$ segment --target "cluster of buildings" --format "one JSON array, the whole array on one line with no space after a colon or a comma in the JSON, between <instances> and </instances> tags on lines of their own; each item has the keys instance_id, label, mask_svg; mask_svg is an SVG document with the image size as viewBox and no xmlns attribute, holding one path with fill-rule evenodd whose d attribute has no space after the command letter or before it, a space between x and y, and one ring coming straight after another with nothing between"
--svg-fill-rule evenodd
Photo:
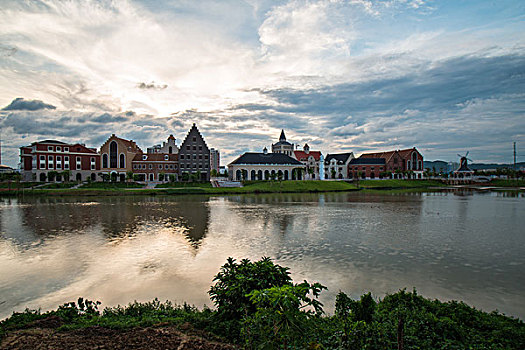
<instances>
[{"instance_id":1,"label":"cluster of buildings","mask_svg":"<svg viewBox=\"0 0 525 350\"><path fill-rule=\"evenodd\" d=\"M70 180L79 181L101 181L108 176L115 181L125 181L132 178L136 181L154 182L195 180L200 181L209 181L212 174L221 172L219 151L208 146L194 123L179 147L174 136L170 135L164 143L147 148L146 153L132 140L123 139L113 134L102 144L99 150L88 147L80 143L66 143L54 140L39 141L20 148L21 172L24 181L54 181L67 174ZM228 165L229 178L234 181L251 180L304 180L405 178L423 178L423 157L416 148L376 153L365 153L356 158L353 152L328 154L324 156L321 151L311 150L307 143L301 149L287 140L283 129L277 143L271 144L271 153L265 147L262 153L248 152L241 155Z\"/></svg>"},{"instance_id":2,"label":"cluster of buildings","mask_svg":"<svg viewBox=\"0 0 525 350\"><path fill-rule=\"evenodd\" d=\"M392 178L409 178L419 179L423 178L423 155L415 148L375 153L365 153L356 158L353 152L327 154L325 158L321 151L310 150L309 144L305 144L301 150L287 140L283 129L278 141L271 146L271 154L265 147L262 153L244 153L228 165L230 179L235 181L248 180L261 180L280 179L284 180L319 179L369 179Z\"/></svg>"},{"instance_id":3,"label":"cluster of buildings","mask_svg":"<svg viewBox=\"0 0 525 350\"><path fill-rule=\"evenodd\" d=\"M20 148L21 172L24 181L48 181L66 172L71 180L82 181L101 181L103 177L108 175L119 181L124 181L131 177L138 181L146 181L150 182L171 180L178 181L191 176L198 181L209 181L212 171L219 171L220 155L219 151L209 147L194 123L181 145L177 146L175 137L171 134L163 145L156 145L147 149L145 154L133 140L124 139L112 134L99 149L87 147L83 144L79 143L70 144L54 140L39 141Z\"/></svg>"}]
</instances>

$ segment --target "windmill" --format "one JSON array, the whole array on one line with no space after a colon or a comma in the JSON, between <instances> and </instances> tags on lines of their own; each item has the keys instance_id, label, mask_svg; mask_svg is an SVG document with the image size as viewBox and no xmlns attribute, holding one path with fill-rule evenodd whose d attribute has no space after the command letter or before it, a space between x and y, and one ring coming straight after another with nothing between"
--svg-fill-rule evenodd
<instances>
[{"instance_id":1,"label":"windmill","mask_svg":"<svg viewBox=\"0 0 525 350\"><path fill-rule=\"evenodd\" d=\"M468 157L469 151L467 151L465 155L456 154L460 157L460 165L458 169L453 172L456 174L460 174L462 178L464 176L470 177L473 173L473 169L472 171L468 166L468 162L474 162L469 158Z\"/></svg>"}]
</instances>

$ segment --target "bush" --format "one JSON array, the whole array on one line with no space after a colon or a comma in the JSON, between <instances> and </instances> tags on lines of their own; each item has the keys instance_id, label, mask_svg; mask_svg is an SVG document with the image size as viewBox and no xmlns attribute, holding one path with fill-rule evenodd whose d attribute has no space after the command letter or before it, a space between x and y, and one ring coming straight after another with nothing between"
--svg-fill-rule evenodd
<instances>
[{"instance_id":1,"label":"bush","mask_svg":"<svg viewBox=\"0 0 525 350\"><path fill-rule=\"evenodd\" d=\"M238 319L256 312L257 308L250 300L249 294L256 290L260 290L287 285L292 285L291 279L287 268L274 264L271 259L267 257L263 257L260 261L252 262L248 259L244 259L237 263L231 256L212 280L216 283L210 288L209 292L211 299L217 307L219 314L225 318Z\"/></svg>"}]
</instances>

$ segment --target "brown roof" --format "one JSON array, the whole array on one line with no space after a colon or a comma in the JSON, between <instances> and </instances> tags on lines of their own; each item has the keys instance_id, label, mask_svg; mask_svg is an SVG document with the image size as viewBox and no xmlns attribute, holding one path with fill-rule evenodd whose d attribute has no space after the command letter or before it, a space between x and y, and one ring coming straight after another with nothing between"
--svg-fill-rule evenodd
<instances>
[{"instance_id":1,"label":"brown roof","mask_svg":"<svg viewBox=\"0 0 525 350\"><path fill-rule=\"evenodd\" d=\"M142 153L143 152L140 148L133 140L129 140L125 139L119 137L114 134L112 134L106 141L102 146L104 146L111 138L117 139L123 143L127 147L133 149L131 150L138 153Z\"/></svg>"},{"instance_id":2,"label":"brown roof","mask_svg":"<svg viewBox=\"0 0 525 350\"><path fill-rule=\"evenodd\" d=\"M293 152L297 160L306 160L310 157L308 156L313 156L316 161L318 161L320 160L321 152L319 151L309 151L309 153L307 153L304 151L299 151L297 150Z\"/></svg>"},{"instance_id":3,"label":"brown roof","mask_svg":"<svg viewBox=\"0 0 525 350\"><path fill-rule=\"evenodd\" d=\"M143 154L136 154L134 158L133 159L134 162L138 161L142 161L146 162L151 161L166 161L164 156L168 155L168 161L177 161L178 159L178 154L174 154L154 153L147 153ZM147 156L147 160L143 160L143 156Z\"/></svg>"},{"instance_id":4,"label":"brown roof","mask_svg":"<svg viewBox=\"0 0 525 350\"><path fill-rule=\"evenodd\" d=\"M392 157L397 152L402 159L407 159L413 151L420 153L416 150L415 146L414 148L399 150L388 151L384 152L370 153L366 153L362 154L359 158L383 158L388 162Z\"/></svg>"}]
</instances>

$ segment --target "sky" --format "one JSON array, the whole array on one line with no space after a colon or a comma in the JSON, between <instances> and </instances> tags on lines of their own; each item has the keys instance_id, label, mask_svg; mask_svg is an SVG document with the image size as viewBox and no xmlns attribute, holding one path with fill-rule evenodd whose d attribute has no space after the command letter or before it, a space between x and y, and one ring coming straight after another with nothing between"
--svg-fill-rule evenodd
<instances>
[{"instance_id":1,"label":"sky","mask_svg":"<svg viewBox=\"0 0 525 350\"><path fill-rule=\"evenodd\" d=\"M512 163L512 142L517 142L518 161L525 161L525 1L399 0L312 0L308 1L230 0L99 1L87 0L0 0L0 122L3 164L18 167L20 147L39 140L54 139L66 142L81 142L98 149L111 134L136 141L142 150L166 140L170 133L181 143L192 124L196 123L208 145L221 151L221 162L224 166L244 152L258 152L276 142L282 128L290 142L326 153L351 152L358 155L364 152L417 147L427 160L457 161L457 155L470 151L469 157L475 162Z\"/></svg>"}]
</instances>

